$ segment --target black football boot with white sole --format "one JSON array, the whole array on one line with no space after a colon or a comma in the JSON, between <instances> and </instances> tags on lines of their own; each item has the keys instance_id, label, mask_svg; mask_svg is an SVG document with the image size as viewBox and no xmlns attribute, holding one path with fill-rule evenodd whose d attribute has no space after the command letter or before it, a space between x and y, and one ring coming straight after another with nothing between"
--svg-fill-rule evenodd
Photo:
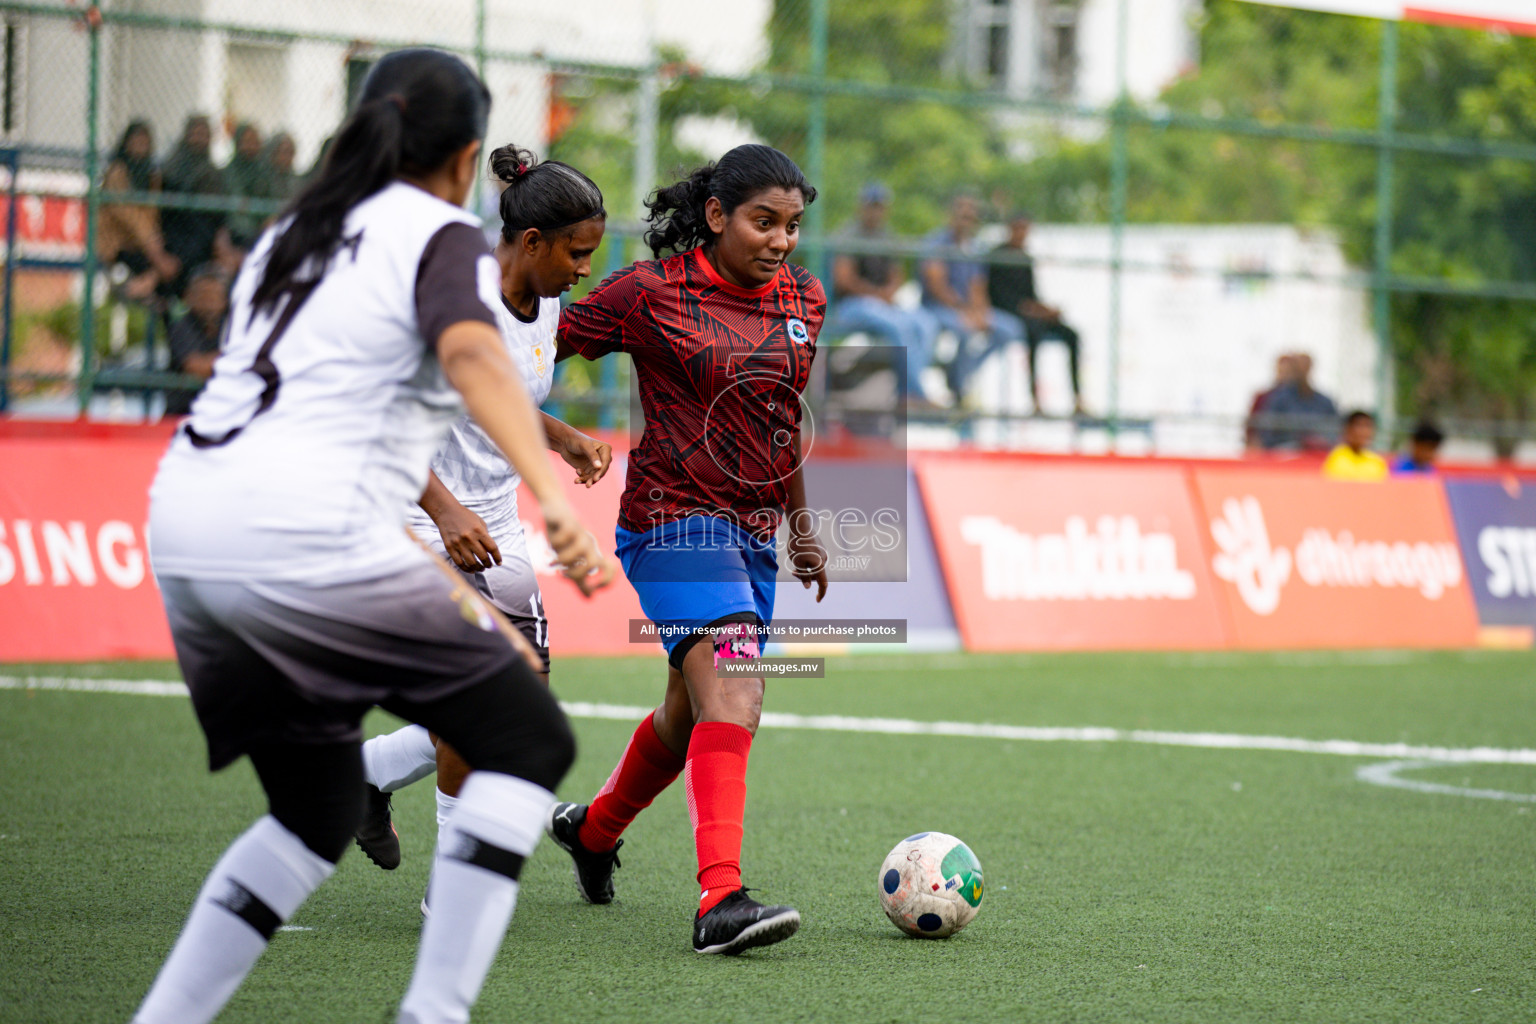
<instances>
[{"instance_id":1,"label":"black football boot with white sole","mask_svg":"<svg viewBox=\"0 0 1536 1024\"><path fill-rule=\"evenodd\" d=\"M786 905L764 906L749 898L744 887L734 891L706 913L696 916L693 928L693 948L696 953L734 955L751 948L773 944L788 938L797 932L801 923L800 912Z\"/></svg>"},{"instance_id":2,"label":"black football boot with white sole","mask_svg":"<svg viewBox=\"0 0 1536 1024\"><path fill-rule=\"evenodd\" d=\"M592 904L609 904L614 898L613 874L615 869L621 866L617 854L624 841L620 839L610 851L596 852L589 850L581 843L579 832L588 810L588 805L561 801L551 808L546 824L546 831L554 842L571 855L576 886L583 899Z\"/></svg>"},{"instance_id":3,"label":"black football boot with white sole","mask_svg":"<svg viewBox=\"0 0 1536 1024\"><path fill-rule=\"evenodd\" d=\"M373 863L385 870L395 870L401 862L402 854L398 835L392 823L391 796L370 784L366 784L365 813L355 833L355 839L358 846Z\"/></svg>"}]
</instances>

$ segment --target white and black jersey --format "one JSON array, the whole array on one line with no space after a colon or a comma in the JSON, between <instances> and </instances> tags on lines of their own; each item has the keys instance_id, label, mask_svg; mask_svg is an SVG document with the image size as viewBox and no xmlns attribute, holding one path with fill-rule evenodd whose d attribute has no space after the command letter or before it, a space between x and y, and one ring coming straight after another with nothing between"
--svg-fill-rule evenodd
<instances>
[{"instance_id":1,"label":"white and black jersey","mask_svg":"<svg viewBox=\"0 0 1536 1024\"><path fill-rule=\"evenodd\" d=\"M447 490L463 505L480 517L494 538L521 531L517 505L517 487L521 479L499 448L467 414L453 423L447 438L430 465ZM535 405L541 405L551 390L554 372L555 336L560 314L560 302L554 298L541 298L534 316L525 318L502 301L496 304L497 319L510 355ZM432 522L420 508L413 506L411 521L418 533L425 535L436 530Z\"/></svg>"},{"instance_id":2,"label":"white and black jersey","mask_svg":"<svg viewBox=\"0 0 1536 1024\"><path fill-rule=\"evenodd\" d=\"M424 560L401 527L424 489L429 463L464 407L442 373L433 348L443 329L467 319L497 325L500 274L473 216L411 185L395 182L357 205L347 215L342 244L302 304L288 298L270 312L254 313L251 300L280 224L260 238L232 290L229 333L211 379L164 459L151 491L152 553L157 575L194 579L334 584L378 578Z\"/></svg>"}]
</instances>

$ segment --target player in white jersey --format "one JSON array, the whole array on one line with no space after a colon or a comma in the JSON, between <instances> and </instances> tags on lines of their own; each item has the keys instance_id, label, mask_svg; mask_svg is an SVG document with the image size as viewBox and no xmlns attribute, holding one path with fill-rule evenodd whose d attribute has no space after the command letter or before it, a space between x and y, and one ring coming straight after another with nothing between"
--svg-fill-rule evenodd
<instances>
[{"instance_id":1,"label":"player in white jersey","mask_svg":"<svg viewBox=\"0 0 1536 1024\"><path fill-rule=\"evenodd\" d=\"M476 175L490 92L460 59L441 51L412 48L380 59L319 175L257 243L234 287L228 335L209 384L161 464L151 491L150 547L178 656L216 770L247 754L265 791L270 811L231 845L209 874L179 938L134 1019L135 1024L202 1024L218 1014L279 927L330 874L362 814L361 719L376 704L440 733L473 767L433 871L433 916L423 930L419 958L398 1018L401 1024L463 1024L512 914L521 866L536 844L553 791L575 757L572 732L556 701L496 628L489 606L419 547L405 530L406 505L423 493L431 457L464 407L507 455L539 500L555 556L586 593L612 579L612 568L572 512L545 458L543 431L495 323L499 276L475 221L460 208Z\"/></svg>"},{"instance_id":2,"label":"player in white jersey","mask_svg":"<svg viewBox=\"0 0 1536 1024\"><path fill-rule=\"evenodd\" d=\"M542 403L552 387L559 295L590 274L592 255L602 240L606 216L601 191L589 178L563 162L539 163L531 152L506 145L491 154L490 172L505 185L500 197L501 235L493 253L501 271L501 300L496 309L509 350L535 403ZM410 520L413 529L459 568L470 582L523 633L548 670L548 632L539 586L517 511L517 472L471 418L458 419L433 461L428 487ZM357 832L357 844L377 866L392 871L402 858L387 795L436 771L439 837L443 837L468 767L447 744L436 743L422 726L412 725L368 740L362 747L369 805ZM605 475L611 463L611 447L544 413L543 422L551 447L578 471L577 482L590 486Z\"/></svg>"}]
</instances>

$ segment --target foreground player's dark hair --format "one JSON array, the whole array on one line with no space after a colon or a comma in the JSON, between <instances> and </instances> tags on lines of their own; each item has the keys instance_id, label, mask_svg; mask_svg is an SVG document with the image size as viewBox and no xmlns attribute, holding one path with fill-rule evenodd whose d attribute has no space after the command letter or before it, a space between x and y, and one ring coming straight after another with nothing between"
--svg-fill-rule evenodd
<instances>
[{"instance_id":1,"label":"foreground player's dark hair","mask_svg":"<svg viewBox=\"0 0 1536 1024\"><path fill-rule=\"evenodd\" d=\"M414 48L392 52L378 61L366 80L356 108L335 137L318 178L302 190L282 215L289 223L272 248L252 300L255 311L272 311L282 298L323 275L327 263L340 244L345 218L351 209L402 174L424 174L435 170L464 146L484 137L490 104L490 93L473 71L458 58L441 50Z\"/></svg>"},{"instance_id":2,"label":"foreground player's dark hair","mask_svg":"<svg viewBox=\"0 0 1536 1024\"><path fill-rule=\"evenodd\" d=\"M643 239L657 258L668 252L680 252L711 242L714 236L705 219L705 204L710 197L717 198L727 216L744 202L770 188L800 191L807 206L815 200L817 192L794 161L777 149L763 144L748 144L734 148L717 161L697 169L685 179L655 192L646 202L650 227Z\"/></svg>"},{"instance_id":3,"label":"foreground player's dark hair","mask_svg":"<svg viewBox=\"0 0 1536 1024\"><path fill-rule=\"evenodd\" d=\"M493 151L489 159L490 174L507 185L500 195L499 210L502 222L501 235L510 245L521 231L533 228L545 235L557 235L586 220L607 217L602 194L598 186L583 173L560 161L539 162L534 153L509 144Z\"/></svg>"}]
</instances>

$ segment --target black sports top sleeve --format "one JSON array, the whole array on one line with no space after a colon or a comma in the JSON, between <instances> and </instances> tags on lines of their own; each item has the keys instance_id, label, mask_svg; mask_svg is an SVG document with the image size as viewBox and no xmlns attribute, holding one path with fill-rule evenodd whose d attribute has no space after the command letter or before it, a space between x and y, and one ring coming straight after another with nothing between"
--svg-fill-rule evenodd
<instances>
[{"instance_id":1,"label":"black sports top sleeve","mask_svg":"<svg viewBox=\"0 0 1536 1024\"><path fill-rule=\"evenodd\" d=\"M487 254L485 238L479 229L469 224L456 222L444 226L435 233L425 247L419 262L415 287L415 303L420 333L429 347L435 347L442 333L454 324L466 321L484 322L494 327L497 323L494 313L487 307L478 289L478 261Z\"/></svg>"}]
</instances>

